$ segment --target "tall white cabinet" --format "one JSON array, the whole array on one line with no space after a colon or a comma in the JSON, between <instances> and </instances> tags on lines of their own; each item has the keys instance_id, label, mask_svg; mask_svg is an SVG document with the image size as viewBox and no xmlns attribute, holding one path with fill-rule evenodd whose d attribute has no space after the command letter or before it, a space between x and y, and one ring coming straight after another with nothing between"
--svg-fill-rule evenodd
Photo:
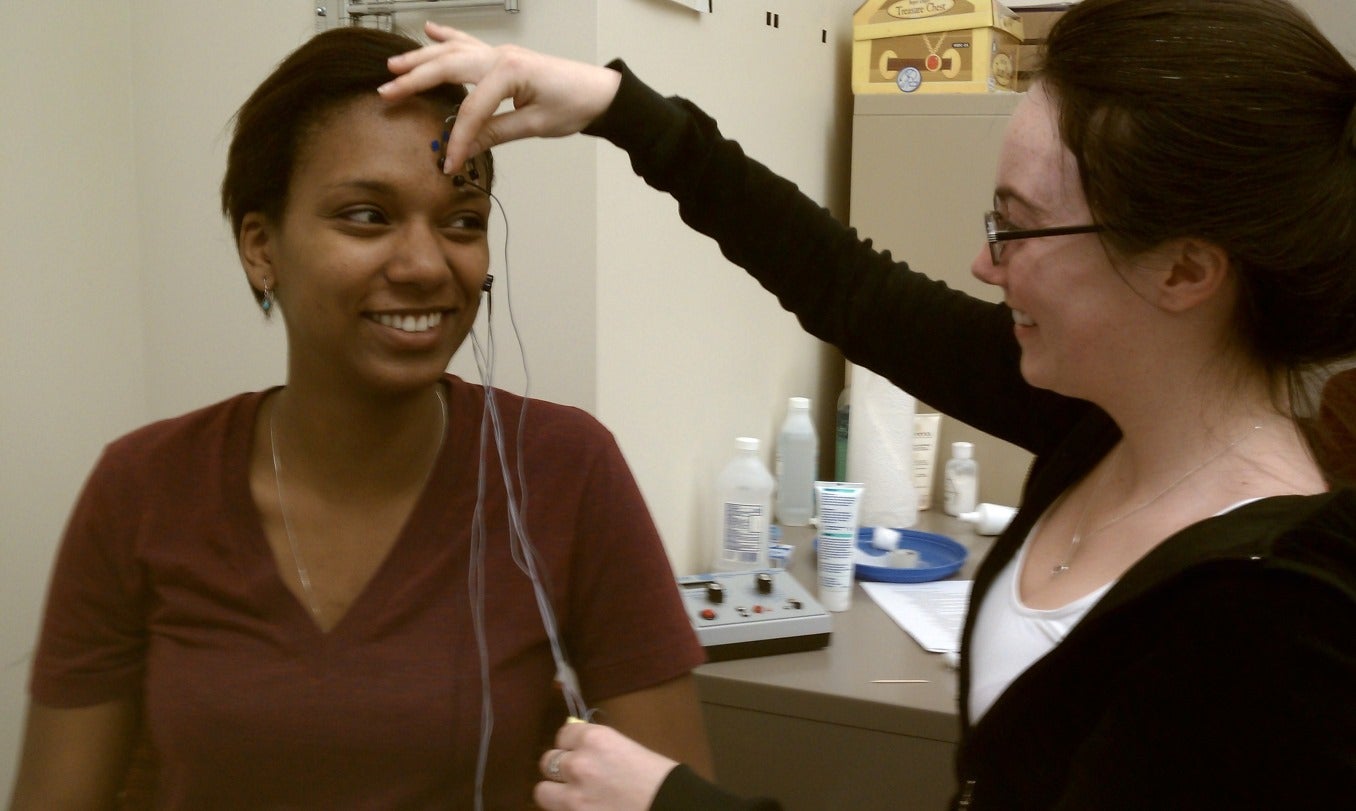
<instances>
[{"instance_id":1,"label":"tall white cabinet","mask_svg":"<svg viewBox=\"0 0 1356 811\"><path fill-rule=\"evenodd\" d=\"M984 245L982 215L991 205L995 168L1006 124L1021 95L997 94L911 96L897 95L858 95L854 100L850 220L857 231L911 266L958 289L992 301L1002 300L1000 291L975 279L969 271L973 258ZM941 510L940 472L953 441L973 441L980 470L979 500L1016 506L1031 457L1027 452L958 421L943 416L930 509ZM920 401L918 412L934 410Z\"/></svg>"}]
</instances>

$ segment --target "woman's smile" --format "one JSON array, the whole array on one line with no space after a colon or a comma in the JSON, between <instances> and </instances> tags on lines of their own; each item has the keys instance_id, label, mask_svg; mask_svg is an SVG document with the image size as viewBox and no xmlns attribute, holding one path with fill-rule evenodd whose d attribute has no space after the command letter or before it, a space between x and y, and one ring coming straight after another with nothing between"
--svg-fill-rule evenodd
<instances>
[{"instance_id":1,"label":"woman's smile","mask_svg":"<svg viewBox=\"0 0 1356 811\"><path fill-rule=\"evenodd\" d=\"M443 310L403 313L393 312L368 313L365 317L383 326L407 333L425 333L435 328L441 323L443 316Z\"/></svg>"}]
</instances>

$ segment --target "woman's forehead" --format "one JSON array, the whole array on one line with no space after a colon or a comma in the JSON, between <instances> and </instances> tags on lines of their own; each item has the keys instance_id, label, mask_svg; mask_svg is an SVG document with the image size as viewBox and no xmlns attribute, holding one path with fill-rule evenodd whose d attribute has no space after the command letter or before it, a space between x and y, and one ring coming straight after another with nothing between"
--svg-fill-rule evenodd
<instances>
[{"instance_id":1,"label":"woman's forehead","mask_svg":"<svg viewBox=\"0 0 1356 811\"><path fill-rule=\"evenodd\" d=\"M1000 198L1013 198L1056 216L1086 213L1086 204L1079 180L1076 160L1060 139L1056 104L1036 85L1019 104L1009 122L999 160L996 192Z\"/></svg>"},{"instance_id":2,"label":"woman's forehead","mask_svg":"<svg viewBox=\"0 0 1356 811\"><path fill-rule=\"evenodd\" d=\"M298 145L295 160L298 169L315 164L329 165L335 162L375 159L423 158L429 154L429 142L438 136L441 120L432 106L422 102L391 105L375 97L359 97L337 106L318 119ZM425 159L431 167L433 160Z\"/></svg>"}]
</instances>

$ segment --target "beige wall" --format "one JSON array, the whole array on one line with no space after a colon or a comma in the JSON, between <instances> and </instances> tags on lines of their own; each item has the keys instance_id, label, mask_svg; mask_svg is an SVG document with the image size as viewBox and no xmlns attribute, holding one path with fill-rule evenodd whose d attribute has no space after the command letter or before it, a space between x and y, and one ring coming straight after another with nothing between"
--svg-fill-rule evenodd
<instances>
[{"instance_id":1,"label":"beige wall","mask_svg":"<svg viewBox=\"0 0 1356 811\"><path fill-rule=\"evenodd\" d=\"M716 519L712 484L740 435L759 437L770 469L772 444L791 395L811 396L826 451L820 458L832 464L831 419L841 379L841 358L823 349L759 284L723 260L713 241L689 231L676 217L676 204L636 179L623 152L598 143L598 416L616 432L665 536L676 568L687 573L708 567ZM696 15L675 6L660 13L663 3L613 0L599 22L601 59L619 55L657 91L695 99L757 157L845 218L851 115L847 74L853 0L806 0L757 4L757 13L721 13L743 3L716 3L716 15ZM763 6L780 13L781 28L767 28ZM823 29L830 31L829 44L820 43Z\"/></svg>"},{"instance_id":2,"label":"beige wall","mask_svg":"<svg viewBox=\"0 0 1356 811\"><path fill-rule=\"evenodd\" d=\"M87 468L103 443L147 419L145 340L134 152L131 40L132 18L128 2L55 3L21 16L2 0L0 34L0 271L6 314L0 321L0 802L7 802L31 647L57 536Z\"/></svg>"},{"instance_id":3,"label":"beige wall","mask_svg":"<svg viewBox=\"0 0 1356 811\"><path fill-rule=\"evenodd\" d=\"M0 351L0 747L0 802L8 797L17 751L29 662L56 540L82 481L104 443L140 424L282 381L285 347L280 325L264 323L247 290L216 202L232 112L279 59L315 31L314 4L300 0L232 0L228 6L167 0L52 0L36 5L0 0L0 267L8 311ZM790 394L829 396L839 363L709 245L682 229L665 200L638 181L614 149L590 138L516 144L499 150L496 190L510 218L509 273L503 274L502 220L492 221L496 286L497 384L522 391L524 378L503 306L510 292L531 368L531 394L589 409L611 426L634 467L679 571L700 565L707 487L735 434L748 433L770 440ZM493 11L435 15L493 41L511 41L596 63L624 55L655 87L701 100L758 153L821 199L846 200L847 105L841 82L855 0L768 0L755 10L742 2L717 4L717 14L702 15L666 0L520 0L521 15ZM478 380L467 349L453 361L453 371ZM781 14L781 29L764 26L764 6Z\"/></svg>"}]
</instances>

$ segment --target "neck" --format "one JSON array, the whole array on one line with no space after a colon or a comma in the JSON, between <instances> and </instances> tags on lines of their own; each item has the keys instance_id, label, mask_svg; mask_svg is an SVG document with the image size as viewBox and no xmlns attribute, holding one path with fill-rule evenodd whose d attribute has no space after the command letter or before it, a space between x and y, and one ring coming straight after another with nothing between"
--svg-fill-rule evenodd
<instances>
[{"instance_id":1,"label":"neck","mask_svg":"<svg viewBox=\"0 0 1356 811\"><path fill-rule=\"evenodd\" d=\"M1277 406L1287 403L1265 374L1208 374L1199 368L1189 382L1179 377L1175 385L1156 386L1151 397L1126 398L1133 405L1104 407L1122 429L1123 437L1107 486L1133 500L1155 490L1209 459L1208 469L1182 487L1205 488L1201 480L1215 483L1223 501L1295 492L1317 492L1324 489L1323 480L1291 415Z\"/></svg>"},{"instance_id":2,"label":"neck","mask_svg":"<svg viewBox=\"0 0 1356 811\"><path fill-rule=\"evenodd\" d=\"M443 443L446 418L439 383L400 394L377 397L353 397L332 390L318 391L290 383L270 399L266 419L271 420L272 436L291 477L338 497L387 494L422 485Z\"/></svg>"},{"instance_id":3,"label":"neck","mask_svg":"<svg viewBox=\"0 0 1356 811\"><path fill-rule=\"evenodd\" d=\"M1096 403L1109 413L1124 433L1127 445L1161 457L1189 456L1229 441L1237 433L1258 424L1290 423L1289 415L1277 407L1286 403L1285 394L1262 367L1222 352L1183 352L1175 356L1171 353L1154 355L1139 373L1127 374Z\"/></svg>"}]
</instances>

